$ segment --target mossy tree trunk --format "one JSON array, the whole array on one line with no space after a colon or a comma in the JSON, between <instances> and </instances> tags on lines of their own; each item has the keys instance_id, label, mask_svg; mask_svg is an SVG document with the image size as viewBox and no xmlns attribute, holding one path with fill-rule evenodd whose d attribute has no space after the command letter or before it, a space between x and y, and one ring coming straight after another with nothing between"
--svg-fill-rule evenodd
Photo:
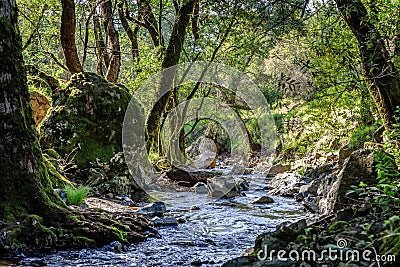
<instances>
[{"instance_id":1,"label":"mossy tree trunk","mask_svg":"<svg viewBox=\"0 0 400 267\"><path fill-rule=\"evenodd\" d=\"M162 70L163 70L178 64L179 62L181 52L182 52L186 34L186 30L189 24L190 16L193 12L194 7L198 0L190 0L180 6L177 12L173 28L171 33L169 42L162 64ZM173 89L160 97L151 110L146 125L146 146L149 151L151 147L158 142L159 132L163 116L170 99L173 94ZM173 77L167 75L162 77L159 86L159 91L158 96L163 90L163 88L169 88L173 81Z\"/></svg>"},{"instance_id":2,"label":"mossy tree trunk","mask_svg":"<svg viewBox=\"0 0 400 267\"><path fill-rule=\"evenodd\" d=\"M391 59L383 38L373 23L364 4L357 0L335 0L338 8L344 19L351 29L358 42L363 70L363 74L365 78L370 93L378 110L379 114L386 129L389 130L394 122L394 115L397 106L400 106L400 91L399 74Z\"/></svg>"},{"instance_id":3,"label":"mossy tree trunk","mask_svg":"<svg viewBox=\"0 0 400 267\"><path fill-rule=\"evenodd\" d=\"M108 68L109 64L109 57L103 36L101 25L99 21L99 19L95 14L93 17L93 30L95 38L96 43L97 59L97 74L101 76L104 76L104 74ZM103 69L103 59L105 67Z\"/></svg>"},{"instance_id":4,"label":"mossy tree trunk","mask_svg":"<svg viewBox=\"0 0 400 267\"><path fill-rule=\"evenodd\" d=\"M0 0L0 57L2 61L0 68L0 103L1 131L0 138L1 142L0 149L1 160L0 177L0 218L5 219L11 219L23 213L27 214L40 211L51 212L50 199L58 201L48 183L48 177L42 161L42 156L38 141L37 134L30 104L25 69L21 53L21 40L17 31L17 8L14 0Z\"/></svg>"},{"instance_id":5,"label":"mossy tree trunk","mask_svg":"<svg viewBox=\"0 0 400 267\"><path fill-rule=\"evenodd\" d=\"M7 224L8 229L9 245L24 244L28 247L36 247L51 244L58 247L75 246L98 245L102 245L115 240L130 242L141 240L146 237L139 233L141 229L146 229L146 220L131 214L128 221L123 225L119 222L108 218L98 212L71 211L54 192L43 159L32 114L28 92L26 73L21 52L21 41L17 24L17 7L14 0L0 0L0 112L0 221ZM3 241L0 245L0 254L4 252Z\"/></svg>"},{"instance_id":6,"label":"mossy tree trunk","mask_svg":"<svg viewBox=\"0 0 400 267\"><path fill-rule=\"evenodd\" d=\"M67 67L71 74L79 73L83 71L83 69L78 56L76 44L75 39L76 19L75 10L75 5L74 0L62 0L62 9L60 37L63 51Z\"/></svg>"}]
</instances>

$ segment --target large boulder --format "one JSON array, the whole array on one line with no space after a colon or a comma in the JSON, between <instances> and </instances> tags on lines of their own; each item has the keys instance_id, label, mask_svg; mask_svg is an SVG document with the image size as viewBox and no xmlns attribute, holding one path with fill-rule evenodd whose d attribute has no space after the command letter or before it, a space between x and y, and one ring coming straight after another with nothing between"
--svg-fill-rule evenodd
<instances>
[{"instance_id":1,"label":"large boulder","mask_svg":"<svg viewBox=\"0 0 400 267\"><path fill-rule=\"evenodd\" d=\"M297 201L312 201L314 205L318 206L319 200L327 195L333 183L336 178L337 166L330 164L324 164L326 165L319 166L315 168L307 169L304 175L305 177L303 181L307 183L299 188L299 193L294 196Z\"/></svg>"},{"instance_id":2,"label":"large boulder","mask_svg":"<svg viewBox=\"0 0 400 267\"><path fill-rule=\"evenodd\" d=\"M369 185L375 185L377 182L376 178L377 174L375 169L374 152L369 150L355 150L344 163L342 170L339 173L337 178L332 185L326 197L320 200L319 205L320 212L323 214L340 210L349 204L349 200L346 196L347 191L350 190L352 185L358 186L362 182Z\"/></svg>"},{"instance_id":3,"label":"large boulder","mask_svg":"<svg viewBox=\"0 0 400 267\"><path fill-rule=\"evenodd\" d=\"M272 178L268 185L271 189L270 193L273 195L277 195L287 197L292 197L297 194L299 193L300 187L307 184L305 181L305 177L295 172L289 172L285 173L279 174Z\"/></svg>"},{"instance_id":4,"label":"large boulder","mask_svg":"<svg viewBox=\"0 0 400 267\"><path fill-rule=\"evenodd\" d=\"M49 114L42 123L40 139L42 148L56 148L62 156L74 155L73 161L80 168L90 167L91 163L98 161L105 162L110 160L116 152L122 151L122 125L126 109L130 101L131 96L126 88L122 86L109 83L101 77L92 73L80 73L72 76L71 79L64 87L53 93L53 107L49 110Z\"/></svg>"},{"instance_id":5,"label":"large boulder","mask_svg":"<svg viewBox=\"0 0 400 267\"><path fill-rule=\"evenodd\" d=\"M241 195L243 191L248 190L249 186L248 182L244 179L240 177L238 177L227 175L229 176L220 176L211 178L207 180L208 196L218 198L224 197L229 198Z\"/></svg>"},{"instance_id":6,"label":"large boulder","mask_svg":"<svg viewBox=\"0 0 400 267\"><path fill-rule=\"evenodd\" d=\"M212 139L206 138L202 138L200 142L199 149L199 155L193 162L194 167L199 169L214 168L216 165L217 152L217 148L215 144Z\"/></svg>"},{"instance_id":7,"label":"large boulder","mask_svg":"<svg viewBox=\"0 0 400 267\"><path fill-rule=\"evenodd\" d=\"M194 186L196 183L201 182L206 183L208 178L215 177L213 176L219 175L218 172L209 170L201 170L195 169L185 166L178 166L167 172L166 173L167 177L172 181L176 182L180 182L181 185L186 185L184 186L190 187Z\"/></svg>"},{"instance_id":8,"label":"large boulder","mask_svg":"<svg viewBox=\"0 0 400 267\"><path fill-rule=\"evenodd\" d=\"M270 177L274 176L278 174L287 172L291 170L291 165L289 164L277 164L272 166L271 166L268 170L266 175Z\"/></svg>"},{"instance_id":9,"label":"large boulder","mask_svg":"<svg viewBox=\"0 0 400 267\"><path fill-rule=\"evenodd\" d=\"M290 242L293 242L297 240L298 236L304 234L307 226L306 220L302 219L294 223L289 222L285 222L277 226L276 230L272 232L267 232L260 235L256 238L254 249L256 252L262 250L266 248L270 251L273 250L278 251L287 248Z\"/></svg>"},{"instance_id":10,"label":"large boulder","mask_svg":"<svg viewBox=\"0 0 400 267\"><path fill-rule=\"evenodd\" d=\"M114 155L108 162L104 163L98 163L94 166L88 169L85 173L85 177L87 177L86 185L90 186L94 195L104 195L108 193L119 195L132 196L133 193L142 190L141 186L139 186L130 173L128 169L122 151Z\"/></svg>"}]
</instances>

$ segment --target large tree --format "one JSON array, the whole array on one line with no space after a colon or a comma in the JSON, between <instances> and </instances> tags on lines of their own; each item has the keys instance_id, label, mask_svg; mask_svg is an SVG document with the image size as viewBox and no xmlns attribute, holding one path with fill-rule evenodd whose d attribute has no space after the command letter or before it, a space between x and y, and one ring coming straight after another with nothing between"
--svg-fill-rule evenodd
<instances>
[{"instance_id":1,"label":"large tree","mask_svg":"<svg viewBox=\"0 0 400 267\"><path fill-rule=\"evenodd\" d=\"M199 1L195 0L188 0L179 6L175 5L176 15L172 30L162 63L162 70L164 70L178 64L184 45L186 34L186 30L190 21L190 14L193 14L195 4ZM146 144L148 151L153 144L157 144L160 127L161 127L162 117L167 107L169 101L172 95L172 91L169 91L162 96L154 105L150 113L146 124L147 136ZM163 88L168 88L172 83L172 78L168 76L163 76L160 82L158 95L162 92Z\"/></svg>"},{"instance_id":2,"label":"large tree","mask_svg":"<svg viewBox=\"0 0 400 267\"><path fill-rule=\"evenodd\" d=\"M389 130L394 122L394 118L396 107L400 106L400 92L399 73L392 61L384 40L381 35L376 25L373 24L373 20L363 3L357 0L335 0L339 10L358 42L363 72L370 93L377 107L379 114L386 129Z\"/></svg>"},{"instance_id":3,"label":"large tree","mask_svg":"<svg viewBox=\"0 0 400 267\"><path fill-rule=\"evenodd\" d=\"M12 239L11 245L21 243L28 246L37 244L60 246L81 246L91 244L101 245L114 240L131 241L143 239L143 236L136 231L147 224L138 217L130 215L125 225L103 217L104 213L95 212L71 211L54 192L47 170L47 166L43 160L30 105L25 68L21 52L22 48L17 22L17 7L14 0L0 0L0 56L1 60L0 69L0 165L0 214L1 228L6 223ZM134 226L131 231L127 230L129 225ZM0 254L5 247L0 246ZM41 243L37 240L47 240Z\"/></svg>"},{"instance_id":4,"label":"large tree","mask_svg":"<svg viewBox=\"0 0 400 267\"><path fill-rule=\"evenodd\" d=\"M1 90L0 101L1 132L0 141L1 139L0 152L1 156L0 181L1 185L0 190L0 217L17 215L22 212L29 213L35 211L40 210L47 205L48 192L44 191L46 180L46 171L43 167L42 158L32 114L32 110L30 106L24 65L21 54L21 41L16 30L17 16L17 10L15 5L15 1L7 0L2 0L0 12L0 32L1 38L0 55L2 62L0 66L0 84Z\"/></svg>"}]
</instances>

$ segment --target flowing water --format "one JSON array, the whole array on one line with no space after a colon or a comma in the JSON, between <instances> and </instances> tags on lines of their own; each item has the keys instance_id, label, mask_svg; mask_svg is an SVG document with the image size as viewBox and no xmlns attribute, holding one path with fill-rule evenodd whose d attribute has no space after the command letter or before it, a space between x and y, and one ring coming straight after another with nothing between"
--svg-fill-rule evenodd
<instances>
[{"instance_id":1,"label":"flowing water","mask_svg":"<svg viewBox=\"0 0 400 267\"><path fill-rule=\"evenodd\" d=\"M263 190L261 184L257 182L262 176L250 175L246 179L252 180L250 190L246 192L246 196L241 196L230 199L222 199L211 202L194 193L186 192L163 195L159 197L168 204L166 216L185 219L187 221L176 226L165 226L157 228L163 239L150 238L146 241L132 245L122 252L114 252L107 249L85 249L78 251L63 251L40 258L26 258L20 261L16 266L188 266L192 265L211 266L220 266L229 259L236 257L248 248L253 246L256 237L261 233L274 230L277 225L285 221L295 221L304 217L301 205L290 198L274 197L275 203L267 204L248 204L253 200L260 196L268 194L267 190ZM200 209L189 209L194 205Z\"/></svg>"}]
</instances>

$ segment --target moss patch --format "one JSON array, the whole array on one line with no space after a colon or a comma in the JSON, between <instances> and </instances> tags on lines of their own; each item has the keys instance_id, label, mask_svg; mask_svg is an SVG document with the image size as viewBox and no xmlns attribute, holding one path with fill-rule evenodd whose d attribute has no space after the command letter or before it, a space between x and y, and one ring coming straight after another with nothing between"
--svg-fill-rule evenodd
<instances>
[{"instance_id":1,"label":"moss patch","mask_svg":"<svg viewBox=\"0 0 400 267\"><path fill-rule=\"evenodd\" d=\"M127 243L128 242L127 237L127 233L124 231L116 227L112 227L113 232L118 238L120 240Z\"/></svg>"},{"instance_id":2,"label":"moss patch","mask_svg":"<svg viewBox=\"0 0 400 267\"><path fill-rule=\"evenodd\" d=\"M53 188L63 188L68 185L72 185L71 181L68 180L68 179L58 172L54 164L51 160L48 155L44 154L43 155L43 162L48 174L49 178L50 181Z\"/></svg>"},{"instance_id":3,"label":"moss patch","mask_svg":"<svg viewBox=\"0 0 400 267\"><path fill-rule=\"evenodd\" d=\"M42 147L47 148L55 148L62 156L73 155L74 161L77 165L79 169L90 166L90 162L94 163L98 159L104 162L110 160L114 153L122 151L122 126L126 109L129 103L131 96L126 88L122 86L109 83L101 77L92 73L80 73L72 76L70 81L62 88L53 95L53 105L48 115L42 124L40 138Z\"/></svg>"}]
</instances>

